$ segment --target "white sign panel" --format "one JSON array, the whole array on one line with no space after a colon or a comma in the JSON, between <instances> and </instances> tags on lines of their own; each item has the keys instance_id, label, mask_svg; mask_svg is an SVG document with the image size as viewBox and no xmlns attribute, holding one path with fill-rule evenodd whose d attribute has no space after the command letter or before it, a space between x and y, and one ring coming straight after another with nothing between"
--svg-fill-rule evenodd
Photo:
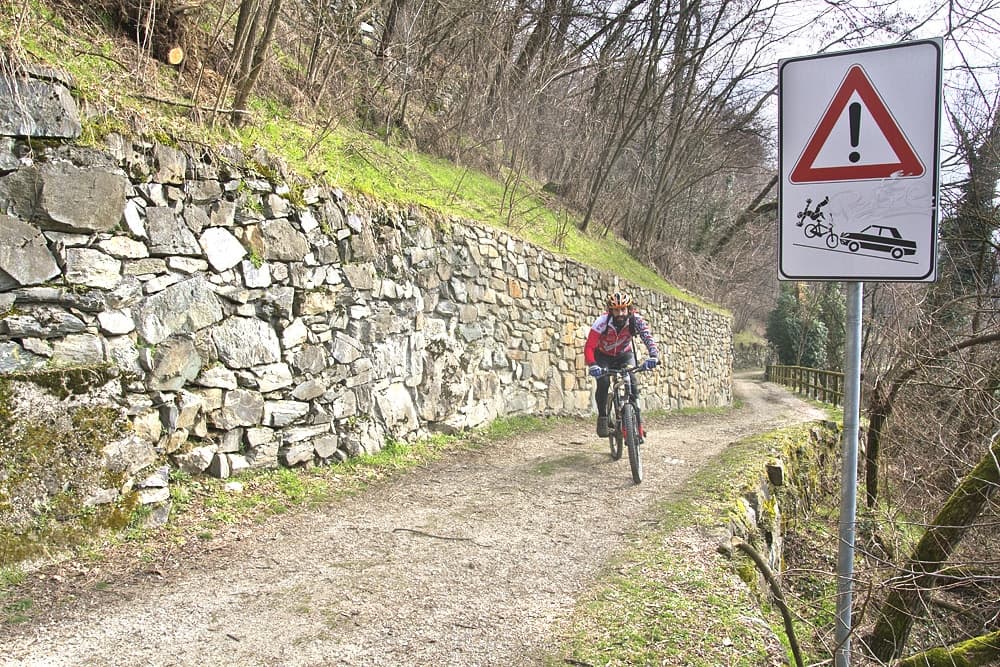
<instances>
[{"instance_id":1,"label":"white sign panel","mask_svg":"<svg viewBox=\"0 0 1000 667\"><path fill-rule=\"evenodd\" d=\"M782 60L779 65L779 278L784 280L933 281L936 272L942 41L934 39L868 49Z\"/></svg>"}]
</instances>

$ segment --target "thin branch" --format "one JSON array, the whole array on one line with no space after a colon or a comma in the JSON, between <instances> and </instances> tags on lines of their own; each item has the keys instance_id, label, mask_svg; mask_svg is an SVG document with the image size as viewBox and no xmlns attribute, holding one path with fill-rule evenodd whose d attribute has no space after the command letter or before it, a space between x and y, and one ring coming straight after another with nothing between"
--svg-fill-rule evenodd
<instances>
[{"instance_id":1,"label":"thin branch","mask_svg":"<svg viewBox=\"0 0 1000 667\"><path fill-rule=\"evenodd\" d=\"M793 622L792 616L785 600L779 583L770 567L757 551L750 545L744 541L733 538L731 545L720 545L719 550L725 555L731 556L733 547L738 549L751 558L769 585L775 603L781 613L786 633L797 667L803 667L803 661Z\"/></svg>"},{"instance_id":2,"label":"thin branch","mask_svg":"<svg viewBox=\"0 0 1000 667\"><path fill-rule=\"evenodd\" d=\"M106 60L116 65L125 71L130 71L128 67L118 60L107 55L98 52L75 50L74 53L75 56L92 56Z\"/></svg>"}]
</instances>

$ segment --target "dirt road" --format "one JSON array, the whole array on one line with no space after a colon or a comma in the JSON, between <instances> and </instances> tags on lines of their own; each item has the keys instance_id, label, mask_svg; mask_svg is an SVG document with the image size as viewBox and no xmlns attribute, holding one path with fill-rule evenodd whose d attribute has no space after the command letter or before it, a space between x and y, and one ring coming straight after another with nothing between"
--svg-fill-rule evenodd
<instances>
[{"instance_id":1,"label":"dirt road","mask_svg":"<svg viewBox=\"0 0 1000 667\"><path fill-rule=\"evenodd\" d=\"M784 425L823 417L821 413L776 386L751 377L737 377L734 390L744 406L724 415L671 416L652 422L644 450L644 483L633 486L626 461L611 462L606 442L593 436L590 422L473 451L463 451L317 511L277 519L218 545L207 541L205 551L171 567L157 564L139 573L103 573L104 586L77 591L74 603L40 611L30 623L0 627L0 665L82 666L253 665L531 665L573 609L575 600L662 494L685 483L692 472L734 440Z\"/></svg>"}]
</instances>

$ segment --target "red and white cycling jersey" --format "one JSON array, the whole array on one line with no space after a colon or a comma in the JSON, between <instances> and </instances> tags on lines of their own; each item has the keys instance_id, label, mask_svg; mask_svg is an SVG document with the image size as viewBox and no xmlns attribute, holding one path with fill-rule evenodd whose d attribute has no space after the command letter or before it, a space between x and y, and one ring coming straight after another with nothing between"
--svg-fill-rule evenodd
<instances>
[{"instance_id":1,"label":"red and white cycling jersey","mask_svg":"<svg viewBox=\"0 0 1000 667\"><path fill-rule=\"evenodd\" d=\"M595 361L595 354L599 352L610 357L617 357L633 351L633 337L637 335L646 347L649 357L658 357L658 349L647 322L638 312L633 312L626 321L625 325L620 329L616 328L609 313L602 314L593 323L586 342L584 351L586 365L593 365Z\"/></svg>"}]
</instances>

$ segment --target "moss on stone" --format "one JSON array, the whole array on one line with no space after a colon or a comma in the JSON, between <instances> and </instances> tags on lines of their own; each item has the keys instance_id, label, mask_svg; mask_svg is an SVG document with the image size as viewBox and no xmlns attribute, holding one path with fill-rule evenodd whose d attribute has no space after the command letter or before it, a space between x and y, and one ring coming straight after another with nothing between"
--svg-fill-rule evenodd
<instances>
[{"instance_id":1,"label":"moss on stone","mask_svg":"<svg viewBox=\"0 0 1000 667\"><path fill-rule=\"evenodd\" d=\"M754 564L749 558L741 557L736 568L736 572L739 577L750 589L755 598L759 597L760 591L759 578L759 574Z\"/></svg>"},{"instance_id":2,"label":"moss on stone","mask_svg":"<svg viewBox=\"0 0 1000 667\"><path fill-rule=\"evenodd\" d=\"M0 377L0 567L79 544L105 529L120 529L129 523L138 503L138 494L128 492L109 504L85 507L84 500L97 489L122 489L125 481L123 472L111 473L104 468L103 450L108 443L120 438L129 428L127 417L116 407L83 402L64 404L66 397L84 395L116 374L103 366L16 373ZM48 410L36 406L26 407L17 405L19 384L32 384L54 398Z\"/></svg>"},{"instance_id":3,"label":"moss on stone","mask_svg":"<svg viewBox=\"0 0 1000 667\"><path fill-rule=\"evenodd\" d=\"M83 395L121 375L118 367L112 364L101 364L97 365L49 368L11 373L6 376L0 382L10 383L19 381L32 383L47 390L60 399L64 399L72 395Z\"/></svg>"},{"instance_id":4,"label":"moss on stone","mask_svg":"<svg viewBox=\"0 0 1000 667\"><path fill-rule=\"evenodd\" d=\"M766 525L773 525L777 520L777 511L778 505L777 500L774 496L764 499L761 510L762 518Z\"/></svg>"}]
</instances>

